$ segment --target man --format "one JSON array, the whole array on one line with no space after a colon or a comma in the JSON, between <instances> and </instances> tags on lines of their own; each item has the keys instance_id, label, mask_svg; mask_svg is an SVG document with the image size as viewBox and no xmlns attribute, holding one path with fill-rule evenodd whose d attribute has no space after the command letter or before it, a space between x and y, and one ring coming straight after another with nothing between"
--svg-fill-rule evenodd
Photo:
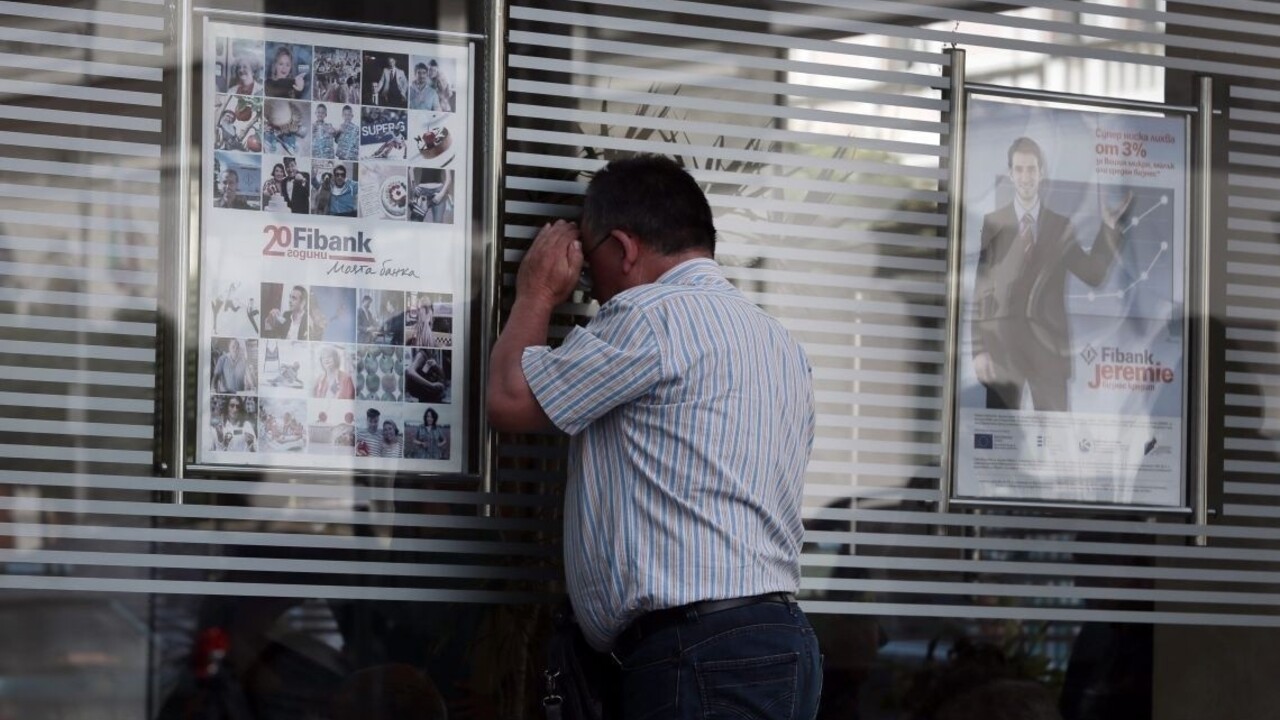
<instances>
[{"instance_id":1,"label":"man","mask_svg":"<svg viewBox=\"0 0 1280 720\"><path fill-rule=\"evenodd\" d=\"M251 419L245 414L243 398L233 396L227 399L227 412L225 420L220 427L215 427L214 431L217 444L215 448L231 452L256 452L256 430Z\"/></svg>"},{"instance_id":2,"label":"man","mask_svg":"<svg viewBox=\"0 0 1280 720\"><path fill-rule=\"evenodd\" d=\"M308 174L297 170L297 158L285 157L284 162L286 175L282 192L292 213L299 214L308 214L310 207L310 183Z\"/></svg>"},{"instance_id":3,"label":"man","mask_svg":"<svg viewBox=\"0 0 1280 720\"><path fill-rule=\"evenodd\" d=\"M357 431L355 451L357 456L366 457L377 457L382 456L382 431L380 425L380 411L375 408L368 408L366 415L367 423L365 427Z\"/></svg>"},{"instance_id":4,"label":"man","mask_svg":"<svg viewBox=\"0 0 1280 720\"><path fill-rule=\"evenodd\" d=\"M571 435L564 533L566 575L570 597L586 638L596 650L611 651L621 666L624 717L700 718L713 707L726 717L813 718L817 707L821 664L814 634L792 595L798 589L803 479L813 441L815 417L809 364L803 350L783 328L728 283L714 258L715 230L708 202L692 178L669 158L646 156L610 162L587 188L581 230L564 220L543 227L521 263L512 313L492 351L487 401L489 421L499 430L520 433L555 427ZM552 311L573 292L585 263L601 308L587 326L574 329L556 350L544 346Z\"/></svg>"},{"instance_id":5,"label":"man","mask_svg":"<svg viewBox=\"0 0 1280 720\"><path fill-rule=\"evenodd\" d=\"M374 104L390 107L398 107L402 108L406 106L406 92L408 83L405 71L397 67L397 61L395 56L388 56L380 77L374 87Z\"/></svg>"},{"instance_id":6,"label":"man","mask_svg":"<svg viewBox=\"0 0 1280 720\"><path fill-rule=\"evenodd\" d=\"M228 169L223 172L222 179L222 188L220 197L215 202L215 207L230 209L249 209L247 202L238 192L239 175L235 170Z\"/></svg>"},{"instance_id":7,"label":"man","mask_svg":"<svg viewBox=\"0 0 1280 720\"><path fill-rule=\"evenodd\" d=\"M428 76L427 64L419 62L414 67L415 77L409 88L409 109L432 111L437 111L441 109L438 95L434 85Z\"/></svg>"},{"instance_id":8,"label":"man","mask_svg":"<svg viewBox=\"0 0 1280 720\"><path fill-rule=\"evenodd\" d=\"M218 393L238 393L255 390L251 385L253 377L249 367L250 360L246 356L241 340L237 338L230 338L227 342L228 347L226 351L217 357L212 378L213 392Z\"/></svg>"},{"instance_id":9,"label":"man","mask_svg":"<svg viewBox=\"0 0 1280 720\"><path fill-rule=\"evenodd\" d=\"M329 214L333 216L356 217L357 213L358 183L354 180L348 180L346 165L339 164L334 167L329 197Z\"/></svg>"},{"instance_id":10,"label":"man","mask_svg":"<svg viewBox=\"0 0 1280 720\"><path fill-rule=\"evenodd\" d=\"M336 155L336 139L340 131L332 126L327 120L327 107L323 104L317 104L314 109L314 121L312 127L312 157L316 159L334 159Z\"/></svg>"},{"instance_id":11,"label":"man","mask_svg":"<svg viewBox=\"0 0 1280 720\"><path fill-rule=\"evenodd\" d=\"M303 340L308 340L309 321L307 307L307 289L300 285L293 287L289 294L288 305L288 310L284 312L279 308L273 308L264 319L263 326L263 337L268 338Z\"/></svg>"},{"instance_id":12,"label":"man","mask_svg":"<svg viewBox=\"0 0 1280 720\"><path fill-rule=\"evenodd\" d=\"M1099 187L1099 207L1103 222L1089 252L1081 249L1068 218L1044 207L1040 194L1045 165L1042 149L1030 138L1020 137L1008 148L1008 167L1014 193L1013 201L984 217L975 287L972 332L974 370L979 380L986 388L988 409L1020 410L1024 388L1029 389L1033 408L1038 411L1069 411L1068 384L1072 374L1073 348L1065 299L1066 274L1070 272L1092 288L1103 284L1125 239L1116 225L1133 200L1130 192L1117 208L1104 205Z\"/></svg>"},{"instance_id":13,"label":"man","mask_svg":"<svg viewBox=\"0 0 1280 720\"><path fill-rule=\"evenodd\" d=\"M371 344L376 342L381 323L372 309L373 303L371 295L364 295L361 300L357 320L358 343Z\"/></svg>"},{"instance_id":14,"label":"man","mask_svg":"<svg viewBox=\"0 0 1280 720\"><path fill-rule=\"evenodd\" d=\"M344 105L342 112L343 123L336 131L336 155L338 159L351 161L358 159L360 143L360 126L354 122L354 111L351 105Z\"/></svg>"}]
</instances>

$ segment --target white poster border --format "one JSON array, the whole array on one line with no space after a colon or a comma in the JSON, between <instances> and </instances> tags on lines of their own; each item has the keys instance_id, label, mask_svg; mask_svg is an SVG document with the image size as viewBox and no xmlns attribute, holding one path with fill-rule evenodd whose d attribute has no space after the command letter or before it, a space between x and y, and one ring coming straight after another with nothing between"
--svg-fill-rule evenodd
<instances>
[{"instance_id":1,"label":"white poster border","mask_svg":"<svg viewBox=\"0 0 1280 720\"><path fill-rule=\"evenodd\" d=\"M1190 513L1188 456L1200 424L1189 416L1191 393L1196 389L1203 362L1193 338L1204 329L1196 327L1200 296L1197 292L1204 272L1194 245L1198 238L1193 229L1193 173L1204 165L1193 154L1193 130L1196 108L1040 91L1029 91L987 85L966 87L961 83L959 102L964 103L959 164L952 169L952 202L965 203L956 216L960 220L949 248L948 310L951 318L948 327L945 396L943 491L945 496L940 506L945 509L949 505L1045 508L1078 511L1117 511L1155 513ZM1181 194L1180 210L1181 294L1181 383L1176 427L1178 460L1176 497L1149 504L1132 498L1093 496L1060 498L972 492L973 478L962 477L961 454L963 404L959 399L961 355L965 350L961 342L968 313L966 303L971 302L973 269L965 262L965 254L973 240L966 226L977 211L969 208L964 179L971 138L968 114L970 99L989 100L1034 107L1125 117L1156 117L1181 121L1183 149L1178 159L1182 167L1178 189Z\"/></svg>"},{"instance_id":2,"label":"white poster border","mask_svg":"<svg viewBox=\"0 0 1280 720\"><path fill-rule=\"evenodd\" d=\"M296 25L275 16L208 11L199 30L202 59L208 59L214 50L212 39L220 33L233 33L238 37L304 45L370 50L414 56L437 56L454 60L459 101L453 119L463 131L464 146L456 151L455 174L465 176L455 183L455 220L452 235L450 282L454 299L453 336L460 341L450 348L454 355L453 393L450 404L451 450L448 460L360 457L342 458L287 455L270 462L259 462L254 453L225 452L213 458L207 450L210 389L202 387L212 371L209 357L213 337L209 334L203 261L211 232L212 184L206 176L211 171L214 141L212 119L205 114L218 90L208 71L195 78L193 97L199 98L199 105L193 109L191 123L199 123L199 178L192 185L199 188L191 246L198 269L193 276L195 286L189 295L195 299L197 312L190 314L195 324L184 332L197 356L194 388L184 387L184 396L194 402L196 423L184 444L187 469L221 472L285 472L362 474L469 475L476 439L472 437L475 411L469 371L476 363L468 355L480 345L473 340L475 312L471 305L485 298L474 285L475 203L485 204L484 195L476 195L475 155L484 131L475 120L478 105L476 75L476 42L484 36L429 31L407 32L402 29L388 38L368 35L377 28L358 23L330 23L301 19ZM424 235L441 235L438 228L423 226Z\"/></svg>"}]
</instances>

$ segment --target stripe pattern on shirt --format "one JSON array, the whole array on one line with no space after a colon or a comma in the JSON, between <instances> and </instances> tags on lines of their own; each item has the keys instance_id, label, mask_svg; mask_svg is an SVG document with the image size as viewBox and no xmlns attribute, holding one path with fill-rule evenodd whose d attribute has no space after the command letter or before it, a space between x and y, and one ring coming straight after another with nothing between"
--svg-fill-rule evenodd
<instances>
[{"instance_id":1,"label":"stripe pattern on shirt","mask_svg":"<svg viewBox=\"0 0 1280 720\"><path fill-rule=\"evenodd\" d=\"M802 348L781 325L734 289L712 259L683 262L654 282L616 295L584 328L575 328L560 348L527 347L521 364L536 398L553 423L572 436L565 513L565 564L569 592L589 642L605 650L635 617L650 611L701 600L732 598L798 589L803 479L815 433L811 370Z\"/></svg>"}]
</instances>

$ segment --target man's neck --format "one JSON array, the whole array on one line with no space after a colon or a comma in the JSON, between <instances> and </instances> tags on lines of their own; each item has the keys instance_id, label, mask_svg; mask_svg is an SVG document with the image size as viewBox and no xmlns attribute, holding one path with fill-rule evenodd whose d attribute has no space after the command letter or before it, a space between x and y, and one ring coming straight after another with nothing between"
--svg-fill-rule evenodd
<instances>
[{"instance_id":1,"label":"man's neck","mask_svg":"<svg viewBox=\"0 0 1280 720\"><path fill-rule=\"evenodd\" d=\"M643 268L642 275L646 284L654 282L672 269L688 261L698 259L712 259L712 255L704 249L695 248L667 255L658 254L648 255L642 260Z\"/></svg>"},{"instance_id":2,"label":"man's neck","mask_svg":"<svg viewBox=\"0 0 1280 720\"><path fill-rule=\"evenodd\" d=\"M1037 196L1029 203L1023 201L1022 198L1015 195L1014 202L1014 206L1015 214L1020 218L1025 214L1031 214L1037 219L1040 207L1040 198Z\"/></svg>"}]
</instances>

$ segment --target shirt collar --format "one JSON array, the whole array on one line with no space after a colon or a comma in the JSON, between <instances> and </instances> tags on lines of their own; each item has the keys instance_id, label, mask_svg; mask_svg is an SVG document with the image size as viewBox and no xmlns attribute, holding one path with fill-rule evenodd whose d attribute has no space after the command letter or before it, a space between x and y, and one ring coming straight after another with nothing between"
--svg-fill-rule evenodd
<instances>
[{"instance_id":1,"label":"shirt collar","mask_svg":"<svg viewBox=\"0 0 1280 720\"><path fill-rule=\"evenodd\" d=\"M655 281L657 284L680 285L696 285L714 282L726 282L718 262L711 258L698 257L693 259L687 260L668 270Z\"/></svg>"},{"instance_id":2,"label":"shirt collar","mask_svg":"<svg viewBox=\"0 0 1280 720\"><path fill-rule=\"evenodd\" d=\"M1028 207L1024 206L1019 197L1015 193L1014 200L1014 209L1016 219L1020 222L1026 214L1030 213L1034 221L1038 223L1040 211L1042 204L1038 196L1032 206Z\"/></svg>"}]
</instances>

